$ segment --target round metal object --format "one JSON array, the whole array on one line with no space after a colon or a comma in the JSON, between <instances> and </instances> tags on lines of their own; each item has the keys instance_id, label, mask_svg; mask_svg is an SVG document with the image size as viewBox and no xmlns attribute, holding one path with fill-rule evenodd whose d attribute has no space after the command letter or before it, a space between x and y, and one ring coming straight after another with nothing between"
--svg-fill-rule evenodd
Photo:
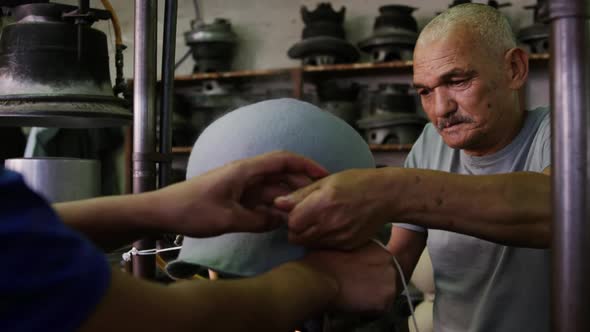
<instances>
[{"instance_id":1,"label":"round metal object","mask_svg":"<svg viewBox=\"0 0 590 332\"><path fill-rule=\"evenodd\" d=\"M61 7L52 7L52 4L32 4L18 7L16 11L20 20L3 28L0 40L0 126L30 126L84 128L128 125L132 117L125 100L115 97L110 80L109 61L106 37L104 33L86 26L79 30L77 25L56 20ZM78 49L79 31L81 31L83 46ZM42 13L48 13L39 18Z\"/></svg>"},{"instance_id":2,"label":"round metal object","mask_svg":"<svg viewBox=\"0 0 590 332\"><path fill-rule=\"evenodd\" d=\"M338 12L334 11L330 3L320 3L315 10L310 11L303 5L301 11L302 18L305 24L302 35L302 40L293 45L288 51L288 56L293 59L301 59L304 65L323 65L330 64L349 63L357 61L360 56L359 52L354 45L346 41L346 34L342 25L344 20L346 8L342 7Z\"/></svg>"},{"instance_id":3,"label":"round metal object","mask_svg":"<svg viewBox=\"0 0 590 332\"><path fill-rule=\"evenodd\" d=\"M394 113L414 113L416 110L415 97L408 94L409 85L403 84L383 84L379 86L379 90L375 97L375 113L393 112Z\"/></svg>"},{"instance_id":4,"label":"round metal object","mask_svg":"<svg viewBox=\"0 0 590 332\"><path fill-rule=\"evenodd\" d=\"M237 42L237 36L233 30L229 21L218 17L213 23L207 24L201 21L193 21L193 30L185 33L186 44L191 48L192 53L195 63L194 72L210 72L227 71L231 69L231 64L233 60L235 49Z\"/></svg>"},{"instance_id":5,"label":"round metal object","mask_svg":"<svg viewBox=\"0 0 590 332\"><path fill-rule=\"evenodd\" d=\"M411 58L411 54L415 46L418 34L412 31L394 28L387 28L358 43L358 47L364 52L371 54L373 62L383 62L396 60L400 60L406 58Z\"/></svg>"},{"instance_id":6,"label":"round metal object","mask_svg":"<svg viewBox=\"0 0 590 332\"><path fill-rule=\"evenodd\" d=\"M371 144L410 144L414 143L421 133L427 120L415 114L386 112L362 119L357 122L358 127L364 131L365 139Z\"/></svg>"},{"instance_id":7,"label":"round metal object","mask_svg":"<svg viewBox=\"0 0 590 332\"><path fill-rule=\"evenodd\" d=\"M529 46L532 53L545 53L549 52L549 26L545 24L536 23L532 25L524 28L519 31L518 38L519 41Z\"/></svg>"},{"instance_id":8,"label":"round metal object","mask_svg":"<svg viewBox=\"0 0 590 332\"><path fill-rule=\"evenodd\" d=\"M327 36L320 36L302 40L291 47L288 51L288 57L295 59L300 59L323 56L331 57L331 63L349 63L357 61L360 56L359 51L352 44L345 40ZM310 65L314 63L306 63Z\"/></svg>"},{"instance_id":9,"label":"round metal object","mask_svg":"<svg viewBox=\"0 0 590 332\"><path fill-rule=\"evenodd\" d=\"M401 5L380 6L380 14L376 19L374 25L374 31L372 36L358 43L358 47L365 52L371 54L373 62L383 62L410 58L418 36L418 29L416 20L411 14L417 8Z\"/></svg>"},{"instance_id":10,"label":"round metal object","mask_svg":"<svg viewBox=\"0 0 590 332\"><path fill-rule=\"evenodd\" d=\"M328 112L340 118L354 127L355 122L358 118L358 110L354 102L346 101L328 101L326 102L322 102L320 106L323 110Z\"/></svg>"},{"instance_id":11,"label":"round metal object","mask_svg":"<svg viewBox=\"0 0 590 332\"><path fill-rule=\"evenodd\" d=\"M418 8L402 5L386 5L379 8L380 15L376 19L374 25L374 31L378 31L383 28L398 28L418 33L418 27L416 19L411 14Z\"/></svg>"},{"instance_id":12,"label":"round metal object","mask_svg":"<svg viewBox=\"0 0 590 332\"><path fill-rule=\"evenodd\" d=\"M100 164L99 160L60 158L24 158L22 159L7 159L5 162L5 168L21 173L28 186L52 203L71 201L96 197L100 196L100 185L101 181Z\"/></svg>"}]
</instances>

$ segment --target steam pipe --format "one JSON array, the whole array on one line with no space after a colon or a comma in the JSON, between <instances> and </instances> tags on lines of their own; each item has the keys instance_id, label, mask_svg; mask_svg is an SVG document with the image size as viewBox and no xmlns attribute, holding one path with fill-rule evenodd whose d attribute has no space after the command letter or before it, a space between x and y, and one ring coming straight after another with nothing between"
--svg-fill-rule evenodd
<instances>
[{"instance_id":1,"label":"steam pipe","mask_svg":"<svg viewBox=\"0 0 590 332\"><path fill-rule=\"evenodd\" d=\"M135 0L134 71L133 98L134 116L133 139L133 193L141 193L156 190L156 163L154 159L156 145L155 118L156 84L157 2L156 0ZM135 255L133 259L133 274L138 277L152 279L155 275L155 257L150 255L144 256ZM155 243L154 239L144 239L133 243L138 250L155 248Z\"/></svg>"},{"instance_id":2,"label":"steam pipe","mask_svg":"<svg viewBox=\"0 0 590 332\"><path fill-rule=\"evenodd\" d=\"M172 145L171 122L174 96L173 92L174 86L175 56L176 41L177 9L178 5L177 0L166 0L165 5L165 12L163 37L161 87L160 128L160 153L166 156L170 156ZM170 161L165 161L159 164L159 187L161 188L170 184L171 180L171 165Z\"/></svg>"},{"instance_id":3,"label":"steam pipe","mask_svg":"<svg viewBox=\"0 0 590 332\"><path fill-rule=\"evenodd\" d=\"M552 92L551 96L552 112L552 186L553 196L552 281L552 331L560 332L581 331L590 331L590 260L587 256L590 252L590 188L588 163L590 154L587 134L590 132L590 74L590 66L588 48L590 44L589 6L586 0L551 0L549 4L549 13L551 21L551 76Z\"/></svg>"}]
</instances>

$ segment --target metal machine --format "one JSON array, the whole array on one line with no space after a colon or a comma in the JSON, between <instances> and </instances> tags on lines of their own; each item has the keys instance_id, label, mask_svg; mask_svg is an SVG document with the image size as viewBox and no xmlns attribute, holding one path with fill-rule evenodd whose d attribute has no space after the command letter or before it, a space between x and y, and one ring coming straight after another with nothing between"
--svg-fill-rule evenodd
<instances>
[{"instance_id":1,"label":"metal machine","mask_svg":"<svg viewBox=\"0 0 590 332\"><path fill-rule=\"evenodd\" d=\"M125 99L117 97L110 78L107 38L103 32L91 28L93 21L111 19L110 11L88 8L88 1L82 1L79 7L52 3L25 3L31 1L21 1L20 5L14 0L15 7L5 7L2 13L9 14L14 22L3 26L0 42L0 126L13 126L73 127L82 128L118 126L130 123L132 116L128 109L129 104ZM122 58L119 66L122 74ZM121 92L121 81L117 89Z\"/></svg>"},{"instance_id":2,"label":"metal machine","mask_svg":"<svg viewBox=\"0 0 590 332\"><path fill-rule=\"evenodd\" d=\"M311 11L302 5L301 12L302 18L305 24L305 27L302 33L302 40L293 45L288 51L288 56L293 59L301 59L304 65L318 65L344 63L351 63L357 61L360 55L356 47L346 40L346 34L343 25L346 7L341 7L340 11L335 11L330 3L320 3L315 10Z\"/></svg>"}]
</instances>

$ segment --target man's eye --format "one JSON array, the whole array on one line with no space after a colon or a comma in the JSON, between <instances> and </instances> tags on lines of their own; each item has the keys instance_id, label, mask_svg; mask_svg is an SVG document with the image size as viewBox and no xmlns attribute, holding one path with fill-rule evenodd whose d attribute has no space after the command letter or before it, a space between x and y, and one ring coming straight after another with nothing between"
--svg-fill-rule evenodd
<instances>
[{"instance_id":1,"label":"man's eye","mask_svg":"<svg viewBox=\"0 0 590 332\"><path fill-rule=\"evenodd\" d=\"M449 85L455 87L461 87L466 85L469 81L470 80L465 79L463 80L457 80L449 82Z\"/></svg>"},{"instance_id":2,"label":"man's eye","mask_svg":"<svg viewBox=\"0 0 590 332\"><path fill-rule=\"evenodd\" d=\"M429 95L431 91L428 89L421 89L417 91L420 96L425 96Z\"/></svg>"}]
</instances>

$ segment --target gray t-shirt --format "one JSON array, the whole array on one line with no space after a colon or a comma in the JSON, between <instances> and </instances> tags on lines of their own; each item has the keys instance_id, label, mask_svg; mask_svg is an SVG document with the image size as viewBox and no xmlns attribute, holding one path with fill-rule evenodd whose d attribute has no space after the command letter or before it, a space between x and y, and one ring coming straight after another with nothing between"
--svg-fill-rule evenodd
<instances>
[{"instance_id":1,"label":"gray t-shirt","mask_svg":"<svg viewBox=\"0 0 590 332\"><path fill-rule=\"evenodd\" d=\"M550 276L550 250L545 250L511 247L448 231L428 229L427 247L432 260L436 292L434 308L434 330L440 332L481 332L485 331L520 332L527 331L542 332L549 331ZM437 170L460 174L479 175L524 171L541 172L550 165L550 116L548 108L538 108L527 113L523 127L517 136L508 146L493 154L480 157L469 156L462 151L447 146L432 124L428 124L407 158L405 167ZM398 226L419 231L426 231L418 226L397 223ZM483 205L488 203L478 202Z\"/></svg>"}]
</instances>

